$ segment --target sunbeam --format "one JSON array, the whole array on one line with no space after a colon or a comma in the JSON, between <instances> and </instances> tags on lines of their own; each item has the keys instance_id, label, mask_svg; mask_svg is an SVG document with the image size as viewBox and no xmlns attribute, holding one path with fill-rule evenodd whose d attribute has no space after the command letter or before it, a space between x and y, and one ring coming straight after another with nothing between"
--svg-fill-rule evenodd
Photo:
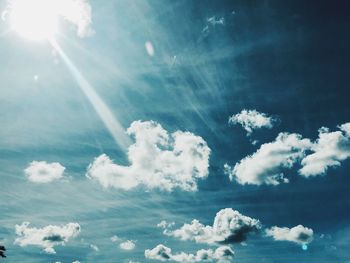
<instances>
[{"instance_id":1,"label":"sunbeam","mask_svg":"<svg viewBox=\"0 0 350 263\"><path fill-rule=\"evenodd\" d=\"M68 57L59 45L55 39L50 39L49 41L55 50L56 50L63 60L81 89L88 99L101 119L108 130L113 137L116 143L125 151L131 143L130 138L126 135L125 130L113 114L112 112L106 104L96 92L94 88L85 78L82 74Z\"/></svg>"}]
</instances>

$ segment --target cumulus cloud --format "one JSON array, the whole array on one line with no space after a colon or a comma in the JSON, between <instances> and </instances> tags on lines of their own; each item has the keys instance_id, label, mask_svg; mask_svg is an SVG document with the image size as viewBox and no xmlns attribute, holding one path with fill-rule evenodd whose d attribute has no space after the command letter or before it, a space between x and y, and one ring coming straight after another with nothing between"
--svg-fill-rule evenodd
<instances>
[{"instance_id":1,"label":"cumulus cloud","mask_svg":"<svg viewBox=\"0 0 350 263\"><path fill-rule=\"evenodd\" d=\"M65 225L61 226L50 225L42 228L29 227L30 222L24 222L20 225L15 226L17 238L15 239L15 243L22 247L29 246L29 245L41 247L46 253L55 254L56 252L54 249L55 246L60 245L64 245L72 238L76 237L80 233L81 229L79 223L69 223Z\"/></svg>"},{"instance_id":2,"label":"cumulus cloud","mask_svg":"<svg viewBox=\"0 0 350 263\"><path fill-rule=\"evenodd\" d=\"M175 187L187 191L197 191L197 180L206 178L208 173L210 149L202 138L189 132L177 131L170 134L159 124L153 121L134 121L128 129L127 133L135 138L135 143L128 148L128 158L131 166L124 166L115 164L107 155L103 154L95 159L94 162L89 165L86 176L97 181L104 187L112 187L126 190L131 189L139 185L143 185L150 189L156 188L167 191L172 191Z\"/></svg>"},{"instance_id":3,"label":"cumulus cloud","mask_svg":"<svg viewBox=\"0 0 350 263\"><path fill-rule=\"evenodd\" d=\"M61 179L63 176L65 169L60 163L48 163L44 161L34 161L30 163L30 164L24 171L24 172L27 177L29 181L36 183L49 183L53 181Z\"/></svg>"},{"instance_id":4,"label":"cumulus cloud","mask_svg":"<svg viewBox=\"0 0 350 263\"><path fill-rule=\"evenodd\" d=\"M213 243L224 244L238 243L245 241L249 234L257 232L261 229L261 225L260 221L241 214L237 211L230 208L226 208L219 211L215 216L213 226L204 225L195 219L189 224L184 224L181 228L174 230L170 230L164 231L164 234L183 240L191 240L200 243L215 244Z\"/></svg>"},{"instance_id":5,"label":"cumulus cloud","mask_svg":"<svg viewBox=\"0 0 350 263\"><path fill-rule=\"evenodd\" d=\"M277 185L281 183L287 183L288 179L284 177L283 169L290 168L298 161L305 156L305 152L311 148L312 144L309 139L304 139L298 134L280 133L276 139L272 142L263 144L256 152L251 155L246 157L236 164L233 168L226 164L224 168L226 174L228 174L231 180L235 180L240 184L246 184L259 185L263 184L272 185Z\"/></svg>"},{"instance_id":6,"label":"cumulus cloud","mask_svg":"<svg viewBox=\"0 0 350 263\"><path fill-rule=\"evenodd\" d=\"M301 225L299 225L292 228L284 227L280 227L274 226L268 229L266 229L266 235L272 237L273 237L274 240L279 241L288 241L303 245L304 244L309 244L313 239L313 230L309 228L305 227Z\"/></svg>"},{"instance_id":7,"label":"cumulus cloud","mask_svg":"<svg viewBox=\"0 0 350 263\"><path fill-rule=\"evenodd\" d=\"M188 254L183 252L175 254L173 254L171 249L161 244L150 250L149 249L145 250L145 258L162 261L185 262L213 262L213 261L222 263L226 262L230 262L234 255L233 249L227 246L223 246L219 247L215 250L209 249L202 249L196 252L196 254Z\"/></svg>"},{"instance_id":8,"label":"cumulus cloud","mask_svg":"<svg viewBox=\"0 0 350 263\"><path fill-rule=\"evenodd\" d=\"M239 124L247 131L247 135L250 136L254 130L263 128L267 128L271 129L277 121L277 119L273 117L271 117L264 113L259 112L255 110L249 110L243 109L240 113L233 115L229 118L229 123L234 124Z\"/></svg>"},{"instance_id":9,"label":"cumulus cloud","mask_svg":"<svg viewBox=\"0 0 350 263\"><path fill-rule=\"evenodd\" d=\"M136 245L135 244L132 240L128 240L126 241L119 244L121 245L119 245L121 249L126 250L132 250L134 249Z\"/></svg>"},{"instance_id":10,"label":"cumulus cloud","mask_svg":"<svg viewBox=\"0 0 350 263\"><path fill-rule=\"evenodd\" d=\"M309 177L318 175L322 175L326 173L329 167L333 167L340 166L341 162L350 157L350 123L346 123L339 126L340 130L334 132L330 132L328 128L322 127L324 128L319 129L319 137L313 145L311 149L313 153L308 155L301 161L302 167L299 171L300 175L305 177Z\"/></svg>"}]
</instances>

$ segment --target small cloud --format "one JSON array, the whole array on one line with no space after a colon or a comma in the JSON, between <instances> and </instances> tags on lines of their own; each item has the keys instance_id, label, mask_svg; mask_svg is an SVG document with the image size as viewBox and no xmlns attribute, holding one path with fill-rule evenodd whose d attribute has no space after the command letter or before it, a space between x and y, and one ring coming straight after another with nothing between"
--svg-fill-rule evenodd
<instances>
[{"instance_id":1,"label":"small cloud","mask_svg":"<svg viewBox=\"0 0 350 263\"><path fill-rule=\"evenodd\" d=\"M185 224L180 228L173 231L171 230L164 231L164 234L170 236L184 240L191 240L197 243L215 244L225 244L240 243L246 240L249 234L257 232L261 229L261 224L259 220L242 215L237 211L230 208L226 208L219 211L215 216L213 226L205 225L201 224L198 220L194 219L190 224Z\"/></svg>"},{"instance_id":2,"label":"small cloud","mask_svg":"<svg viewBox=\"0 0 350 263\"><path fill-rule=\"evenodd\" d=\"M63 176L65 169L60 163L48 163L45 161L34 161L30 163L30 164L24 171L25 174L29 181L33 182L34 183L49 183L56 180L63 178Z\"/></svg>"},{"instance_id":3,"label":"small cloud","mask_svg":"<svg viewBox=\"0 0 350 263\"><path fill-rule=\"evenodd\" d=\"M159 228L166 229L173 227L175 224L175 222L168 222L164 220L161 221L161 222L157 224L158 229Z\"/></svg>"},{"instance_id":4,"label":"small cloud","mask_svg":"<svg viewBox=\"0 0 350 263\"><path fill-rule=\"evenodd\" d=\"M72 238L76 237L80 233L81 229L79 223L69 223L63 226L59 226L51 225L41 228L29 227L30 222L24 222L20 225L15 225L17 238L16 238L14 243L22 247L29 246L29 245L41 247L46 253L51 254L55 254L56 252L54 249L55 246L60 245L64 245Z\"/></svg>"},{"instance_id":5,"label":"small cloud","mask_svg":"<svg viewBox=\"0 0 350 263\"><path fill-rule=\"evenodd\" d=\"M208 249L202 249L196 252L196 254L189 254L182 252L177 254L173 254L171 249L161 244L150 250L149 249L145 250L145 256L147 259L163 261L182 262L193 262L214 261L224 263L230 263L234 255L234 251L230 247L226 246L219 246L216 250Z\"/></svg>"},{"instance_id":6,"label":"small cloud","mask_svg":"<svg viewBox=\"0 0 350 263\"><path fill-rule=\"evenodd\" d=\"M254 130L264 128L272 129L276 122L277 123L278 119L274 117L268 116L267 114L259 112L255 110L249 110L244 109L240 113L233 115L229 118L229 123L232 124L240 124L247 132L247 136L250 136Z\"/></svg>"},{"instance_id":7,"label":"small cloud","mask_svg":"<svg viewBox=\"0 0 350 263\"><path fill-rule=\"evenodd\" d=\"M117 242L121 240L117 235L112 236L110 239L112 242Z\"/></svg>"},{"instance_id":8,"label":"small cloud","mask_svg":"<svg viewBox=\"0 0 350 263\"><path fill-rule=\"evenodd\" d=\"M284 227L280 227L274 226L268 229L266 229L266 235L272 237L273 237L274 240L279 241L288 241L296 243L302 245L306 245L312 242L313 238L313 230L309 228L305 227L301 225L299 225L292 228Z\"/></svg>"},{"instance_id":9,"label":"small cloud","mask_svg":"<svg viewBox=\"0 0 350 263\"><path fill-rule=\"evenodd\" d=\"M217 26L224 26L225 24L225 19L226 18L222 17L213 16L208 18L207 17L206 24L202 30L202 33L204 37L208 36L208 35L212 29L213 29Z\"/></svg>"},{"instance_id":10,"label":"small cloud","mask_svg":"<svg viewBox=\"0 0 350 263\"><path fill-rule=\"evenodd\" d=\"M94 245L95 244L90 244L90 248L97 252L99 251L99 250L98 246Z\"/></svg>"},{"instance_id":11,"label":"small cloud","mask_svg":"<svg viewBox=\"0 0 350 263\"><path fill-rule=\"evenodd\" d=\"M219 17L213 16L207 19L208 24L209 24L213 26L220 25L224 25L225 23L225 18L223 17Z\"/></svg>"},{"instance_id":12,"label":"small cloud","mask_svg":"<svg viewBox=\"0 0 350 263\"><path fill-rule=\"evenodd\" d=\"M126 241L119 244L121 245L119 245L121 249L126 250L132 250L134 249L136 245L135 244L132 240L128 240Z\"/></svg>"},{"instance_id":13,"label":"small cloud","mask_svg":"<svg viewBox=\"0 0 350 263\"><path fill-rule=\"evenodd\" d=\"M153 57L155 53L154 47L153 46L151 42L147 41L145 44L145 48L147 53L150 57Z\"/></svg>"}]
</instances>

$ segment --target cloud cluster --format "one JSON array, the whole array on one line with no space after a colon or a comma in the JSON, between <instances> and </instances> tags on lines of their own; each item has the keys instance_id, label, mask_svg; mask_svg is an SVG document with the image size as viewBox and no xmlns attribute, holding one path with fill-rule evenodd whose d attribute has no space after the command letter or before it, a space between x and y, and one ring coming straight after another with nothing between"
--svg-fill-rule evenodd
<instances>
[{"instance_id":1,"label":"cloud cluster","mask_svg":"<svg viewBox=\"0 0 350 263\"><path fill-rule=\"evenodd\" d=\"M81 229L80 225L77 223L69 223L63 226L59 226L51 225L41 228L29 227L30 222L24 222L20 225L15 226L17 238L15 239L15 243L23 247L30 245L35 246L41 247L46 253L55 254L54 246L60 245L64 245L72 238L76 237L80 233Z\"/></svg>"},{"instance_id":2,"label":"cloud cluster","mask_svg":"<svg viewBox=\"0 0 350 263\"><path fill-rule=\"evenodd\" d=\"M319 129L319 137L313 145L311 149L313 153L305 157L301 162L302 168L298 171L302 176L307 177L325 174L329 167L340 166L340 162L350 157L350 123L347 123L340 126L340 131L330 132L328 128L324 128Z\"/></svg>"},{"instance_id":3,"label":"cloud cluster","mask_svg":"<svg viewBox=\"0 0 350 263\"><path fill-rule=\"evenodd\" d=\"M297 172L304 177L308 177L325 174L329 167L333 167L340 166L340 162L350 158L350 122L339 126L339 131L330 132L328 128L322 127L319 131L318 139L313 142L308 138L303 139L301 135L293 133L280 133L275 141L263 144L260 147L256 152L240 160L233 168L226 163L224 167L225 173L229 175L230 181L235 180L240 184L265 185L276 185L289 182L288 178L285 178L283 170L292 168L295 163L299 163L303 167Z\"/></svg>"},{"instance_id":4,"label":"cloud cluster","mask_svg":"<svg viewBox=\"0 0 350 263\"><path fill-rule=\"evenodd\" d=\"M191 262L213 262L213 261L222 263L226 262L230 262L234 255L233 251L230 247L224 246L219 246L216 250L208 249L202 249L196 252L196 254L189 254L182 252L177 254L173 254L171 249L161 244L150 250L149 249L145 250L145 257L148 259L163 261L184 262L190 263Z\"/></svg>"},{"instance_id":5,"label":"cloud cluster","mask_svg":"<svg viewBox=\"0 0 350 263\"><path fill-rule=\"evenodd\" d=\"M48 163L44 161L34 161L29 164L29 165L24 171L24 172L27 177L29 181L36 183L49 183L53 181L61 179L63 176L65 169L60 163Z\"/></svg>"},{"instance_id":6,"label":"cloud cluster","mask_svg":"<svg viewBox=\"0 0 350 263\"><path fill-rule=\"evenodd\" d=\"M305 227L301 225L299 225L292 228L284 227L280 227L274 226L270 228L265 231L267 236L273 237L274 240L279 241L288 241L303 245L304 244L309 244L313 239L313 230L309 228Z\"/></svg>"},{"instance_id":7,"label":"cloud cluster","mask_svg":"<svg viewBox=\"0 0 350 263\"><path fill-rule=\"evenodd\" d=\"M306 150L310 149L312 145L309 139L304 139L298 134L280 133L277 138L273 142L262 144L260 148L256 152L251 155L246 157L236 164L233 169L229 165L225 165L225 171L229 176L231 180L235 180L240 184L247 184L262 185L260 184L276 185L288 182L288 179L284 177L283 168L291 168L294 164L296 162L305 156Z\"/></svg>"},{"instance_id":8,"label":"cloud cluster","mask_svg":"<svg viewBox=\"0 0 350 263\"><path fill-rule=\"evenodd\" d=\"M271 129L273 127L277 120L276 118L271 117L264 113L261 113L255 110L249 110L243 109L240 113L233 115L229 118L229 123L234 124L239 124L247 131L247 135L250 136L254 130L262 128L267 128Z\"/></svg>"},{"instance_id":9,"label":"cloud cluster","mask_svg":"<svg viewBox=\"0 0 350 263\"><path fill-rule=\"evenodd\" d=\"M127 133L135 138L135 143L130 146L128 150L128 158L131 166L124 166L115 164L108 156L104 154L96 158L93 163L89 165L86 176L97 181L104 187L112 187L127 190L135 187L141 184L150 189L156 188L167 191L172 191L175 187L187 191L197 191L197 180L208 177L209 158L210 150L205 141L201 137L188 132L177 131L170 134L159 124L153 121L134 121L128 129Z\"/></svg>"},{"instance_id":10,"label":"cloud cluster","mask_svg":"<svg viewBox=\"0 0 350 263\"><path fill-rule=\"evenodd\" d=\"M222 244L228 244L237 243L245 241L248 235L259 231L261 227L260 221L241 214L237 211L230 208L226 208L219 211L215 216L213 226L204 225L195 219L189 224L184 224L181 228L174 230L167 229L163 234L184 240L191 240L198 243L215 244L215 243Z\"/></svg>"}]
</instances>

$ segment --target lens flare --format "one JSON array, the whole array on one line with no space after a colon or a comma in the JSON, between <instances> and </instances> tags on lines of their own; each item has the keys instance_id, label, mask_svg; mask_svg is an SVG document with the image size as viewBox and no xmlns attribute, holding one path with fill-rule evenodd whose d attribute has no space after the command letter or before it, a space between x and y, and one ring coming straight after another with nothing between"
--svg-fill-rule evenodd
<instances>
[{"instance_id":1,"label":"lens flare","mask_svg":"<svg viewBox=\"0 0 350 263\"><path fill-rule=\"evenodd\" d=\"M51 1L45 0L16 0L11 2L10 9L10 22L13 30L23 37L30 40L43 40L48 39L54 36L58 29L58 15L54 7L51 3Z\"/></svg>"}]
</instances>

